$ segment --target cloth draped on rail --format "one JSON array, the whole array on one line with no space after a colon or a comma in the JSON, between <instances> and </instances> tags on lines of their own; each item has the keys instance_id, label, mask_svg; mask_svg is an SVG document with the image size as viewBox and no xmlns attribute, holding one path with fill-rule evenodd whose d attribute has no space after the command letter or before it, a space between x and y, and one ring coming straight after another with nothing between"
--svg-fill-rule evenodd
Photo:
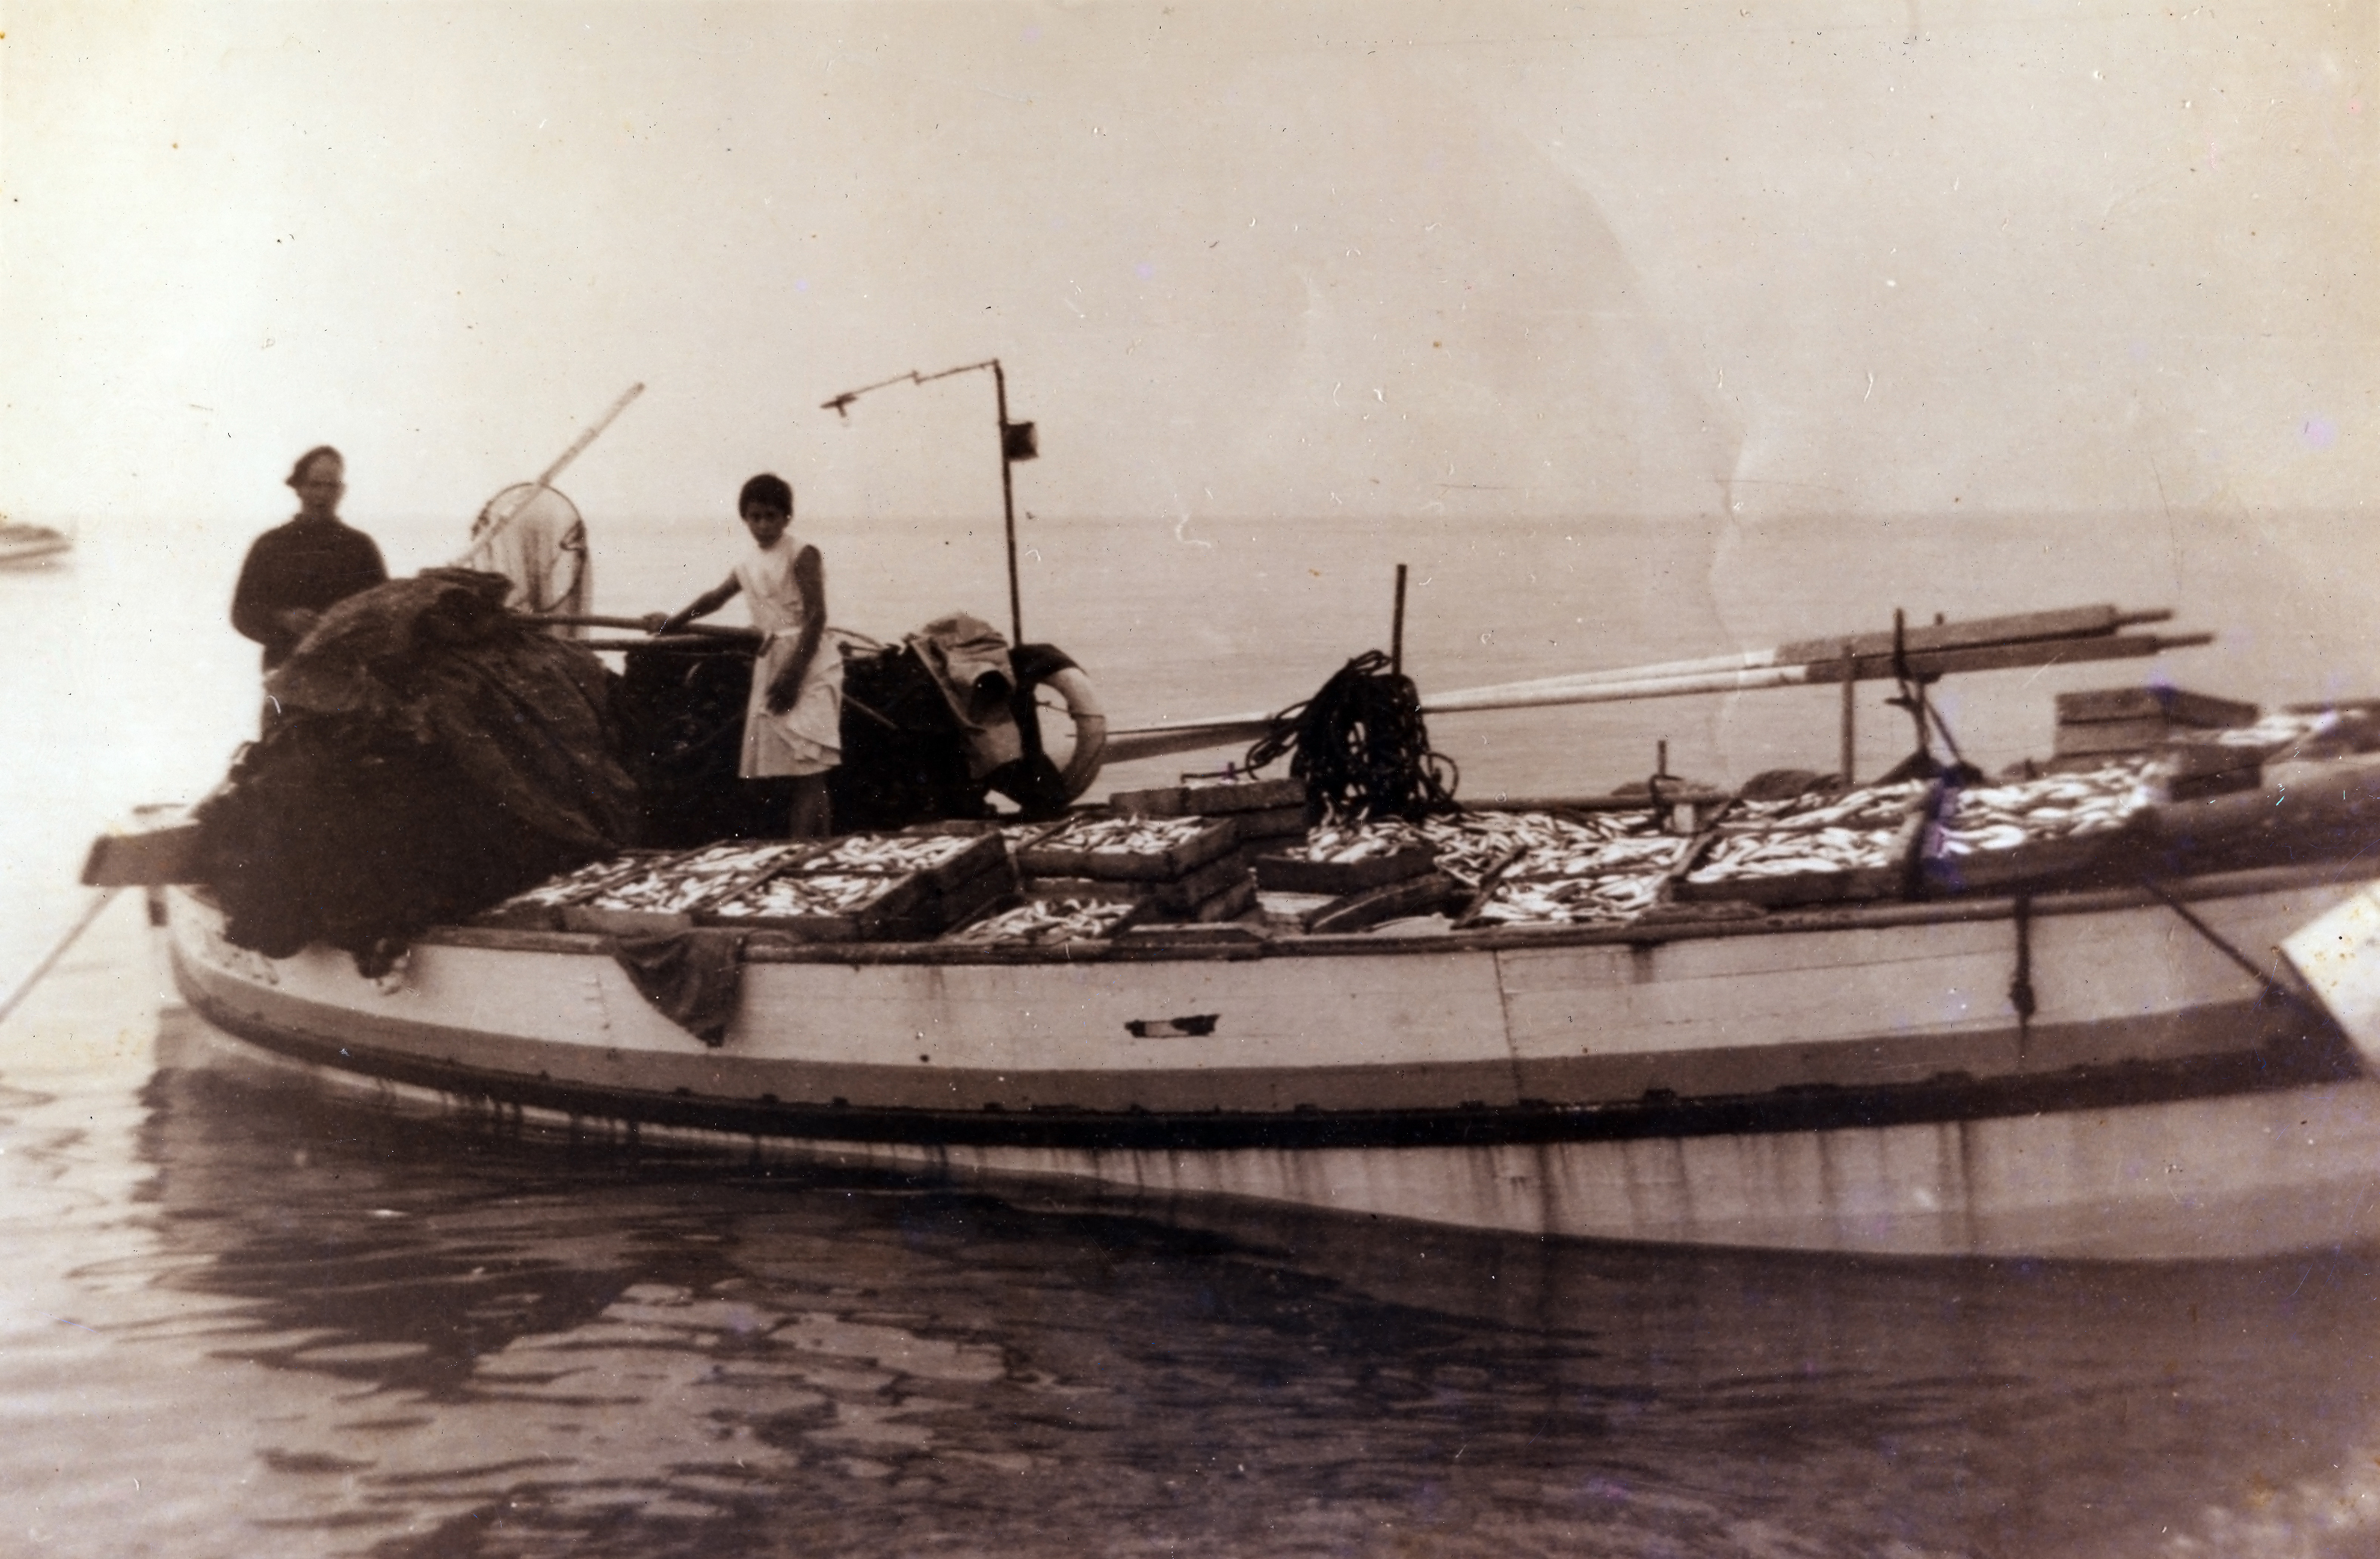
<instances>
[{"instance_id":1,"label":"cloth draped on rail","mask_svg":"<svg viewBox=\"0 0 2380 1559\"><path fill-rule=\"evenodd\" d=\"M1006 639L984 621L965 613L954 613L933 620L905 640L936 680L966 737L970 773L978 780L1023 756L1025 745L1010 702L1016 688L1016 676Z\"/></svg>"},{"instance_id":2,"label":"cloth draped on rail","mask_svg":"<svg viewBox=\"0 0 2380 1559\"><path fill-rule=\"evenodd\" d=\"M743 932L721 928L615 936L613 940L613 956L643 996L666 1017L713 1048L722 1044L741 996Z\"/></svg>"}]
</instances>

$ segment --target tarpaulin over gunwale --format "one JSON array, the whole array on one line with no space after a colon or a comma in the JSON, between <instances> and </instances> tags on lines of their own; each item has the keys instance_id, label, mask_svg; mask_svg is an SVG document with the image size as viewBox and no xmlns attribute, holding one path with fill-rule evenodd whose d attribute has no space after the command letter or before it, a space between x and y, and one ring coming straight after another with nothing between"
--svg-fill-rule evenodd
<instances>
[{"instance_id":1,"label":"tarpaulin over gunwale","mask_svg":"<svg viewBox=\"0 0 2380 1559\"><path fill-rule=\"evenodd\" d=\"M616 756L605 672L591 652L528 626L503 607L510 583L501 576L442 568L375 588L334 605L265 685L279 710L261 739L243 751L225 787L199 809L198 874L223 900L233 942L280 957L318 941L350 951L369 974L427 926L461 919L552 875L634 842L637 788Z\"/></svg>"}]
</instances>

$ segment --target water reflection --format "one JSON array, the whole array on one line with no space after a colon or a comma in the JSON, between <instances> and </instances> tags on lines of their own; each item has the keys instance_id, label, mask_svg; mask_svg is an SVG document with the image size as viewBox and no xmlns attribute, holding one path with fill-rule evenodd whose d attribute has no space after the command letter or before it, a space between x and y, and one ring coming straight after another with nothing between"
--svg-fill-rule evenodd
<instances>
[{"instance_id":1,"label":"water reflection","mask_svg":"<svg viewBox=\"0 0 2380 1559\"><path fill-rule=\"evenodd\" d=\"M882 1179L578 1159L327 1102L279 1080L185 1065L193 1020L170 1014L136 1133L140 1247L78 1268L85 1292L141 1286L146 1302L107 1312L107 1369L142 1379L199 1469L172 1520L237 1553L418 1554L923 1553L1935 1554L2366 1553L2375 1534L2374 1262L2356 1258L2181 1271L1728 1257L1542 1245L1296 1216L1150 1220L1092 1209L1043 1211Z\"/></svg>"}]
</instances>

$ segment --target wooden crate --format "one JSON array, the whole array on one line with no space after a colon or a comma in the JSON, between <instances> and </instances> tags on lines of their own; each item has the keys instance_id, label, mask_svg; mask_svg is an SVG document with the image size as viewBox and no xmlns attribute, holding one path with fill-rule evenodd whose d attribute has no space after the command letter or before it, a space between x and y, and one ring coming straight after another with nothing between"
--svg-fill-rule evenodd
<instances>
[{"instance_id":1,"label":"wooden crate","mask_svg":"<svg viewBox=\"0 0 2380 1559\"><path fill-rule=\"evenodd\" d=\"M904 876L917 876L936 890L956 886L1007 865L1007 846L997 833L969 834L853 836L832 842L790 867L794 873ZM889 869L869 864L871 853L884 849L949 849L951 853L929 864L900 866Z\"/></svg>"},{"instance_id":2,"label":"wooden crate","mask_svg":"<svg viewBox=\"0 0 2380 1559\"><path fill-rule=\"evenodd\" d=\"M1288 929L1305 929L1313 918L1338 901L1340 895L1280 892L1258 888L1257 906L1267 924Z\"/></svg>"},{"instance_id":3,"label":"wooden crate","mask_svg":"<svg viewBox=\"0 0 2380 1559\"><path fill-rule=\"evenodd\" d=\"M695 912L698 924L781 932L801 940L820 942L928 940L981 912L984 907L1014 891L1016 878L1002 837L995 832L939 836L967 839L966 845L940 860L907 871L868 871L872 852L847 840L837 842L732 894L720 895ZM849 908L776 914L761 911L753 901L765 897L774 883L783 892L796 888L801 881L830 876L882 883L876 895Z\"/></svg>"},{"instance_id":4,"label":"wooden crate","mask_svg":"<svg viewBox=\"0 0 2380 1559\"><path fill-rule=\"evenodd\" d=\"M880 878L882 886L871 896L836 909L774 911L764 907L768 883L755 884L740 895L715 901L694 914L694 922L706 926L777 932L806 942L895 941L919 940L937 933L943 910L935 887L920 872L905 876Z\"/></svg>"},{"instance_id":5,"label":"wooden crate","mask_svg":"<svg viewBox=\"0 0 2380 1559\"><path fill-rule=\"evenodd\" d=\"M2030 841L2008 849L1977 851L1959 856L1925 856L1921 864L1921 879L1926 893L1941 895L1997 894L2067 882L2108 868L2132 847L2137 829L2110 829L2090 834Z\"/></svg>"},{"instance_id":6,"label":"wooden crate","mask_svg":"<svg viewBox=\"0 0 2380 1559\"><path fill-rule=\"evenodd\" d=\"M1173 882L1158 884L1153 896L1160 907L1189 912L1221 895L1246 885L1253 904L1254 879L1246 864L1234 854L1227 854Z\"/></svg>"},{"instance_id":7,"label":"wooden crate","mask_svg":"<svg viewBox=\"0 0 2380 1559\"><path fill-rule=\"evenodd\" d=\"M1092 940L1102 942L1119 935L1142 920L1149 911L1148 902L1117 891L1114 883L1102 883L1090 892L1051 895L1031 886L1020 893L1002 895L965 924L954 926L941 935L942 942L993 947L1062 945L1066 939L986 940L981 933L990 923L1027 905L1056 905L1071 902L1128 905L1124 912L1099 931Z\"/></svg>"},{"instance_id":8,"label":"wooden crate","mask_svg":"<svg viewBox=\"0 0 2380 1559\"><path fill-rule=\"evenodd\" d=\"M2055 700L2056 716L2059 725L2153 720L2173 726L2204 729L2217 729L2252 725L2262 713L2257 705L2193 693L2172 688L2145 686L2059 693Z\"/></svg>"},{"instance_id":9,"label":"wooden crate","mask_svg":"<svg viewBox=\"0 0 2380 1559\"><path fill-rule=\"evenodd\" d=\"M1705 883L1680 877L1671 886L1672 897L1686 903L1742 902L1770 907L1888 900L1903 896L1906 871L1897 865L1766 876L1742 876Z\"/></svg>"},{"instance_id":10,"label":"wooden crate","mask_svg":"<svg viewBox=\"0 0 2380 1559\"><path fill-rule=\"evenodd\" d=\"M2187 729L2157 718L2085 723L2060 723L2054 731L2053 756L2059 758L2134 754L2166 744L2177 732Z\"/></svg>"},{"instance_id":11,"label":"wooden crate","mask_svg":"<svg viewBox=\"0 0 2380 1559\"><path fill-rule=\"evenodd\" d=\"M1677 902L1690 904L1736 901L1765 907L1879 901L1903 897L1913 883L1912 865L1943 793L1938 780L1926 792L1925 800L1893 830L1890 859L1876 865L1770 875L1742 875L1705 883L1691 878L1700 848L1674 868L1669 895Z\"/></svg>"},{"instance_id":12,"label":"wooden crate","mask_svg":"<svg viewBox=\"0 0 2380 1559\"><path fill-rule=\"evenodd\" d=\"M2139 752L2158 748L2194 732L2238 727L2253 724L2261 713L2257 706L2168 688L2143 687L2059 694L2056 700L2058 722L2054 737L2054 758L2070 758Z\"/></svg>"},{"instance_id":13,"label":"wooden crate","mask_svg":"<svg viewBox=\"0 0 2380 1559\"><path fill-rule=\"evenodd\" d=\"M1242 843L1271 841L1290 837L1304 837L1308 832L1306 808L1302 803L1291 806L1242 812L1232 815Z\"/></svg>"},{"instance_id":14,"label":"wooden crate","mask_svg":"<svg viewBox=\"0 0 2380 1559\"><path fill-rule=\"evenodd\" d=\"M630 931L641 924L655 931L693 923L686 917L796 866L820 846L811 842L724 841L693 849L643 856L630 870L606 879L593 893L579 896L565 907L564 922L568 929Z\"/></svg>"},{"instance_id":15,"label":"wooden crate","mask_svg":"<svg viewBox=\"0 0 2380 1559\"><path fill-rule=\"evenodd\" d=\"M1181 919L1198 923L1214 923L1235 919L1257 907L1257 890L1253 878L1243 873L1221 889L1189 906L1181 912Z\"/></svg>"},{"instance_id":16,"label":"wooden crate","mask_svg":"<svg viewBox=\"0 0 2380 1559\"><path fill-rule=\"evenodd\" d=\"M1294 779L1215 783L1113 793L1109 800L1111 808L1123 816L1168 817L1189 815L1221 816L1275 810L1293 806L1303 810L1306 800L1304 782Z\"/></svg>"},{"instance_id":17,"label":"wooden crate","mask_svg":"<svg viewBox=\"0 0 2380 1559\"><path fill-rule=\"evenodd\" d=\"M604 907L576 904L562 907L559 916L562 930L592 934L645 934L692 929L697 922L692 911L663 911Z\"/></svg>"},{"instance_id":18,"label":"wooden crate","mask_svg":"<svg viewBox=\"0 0 2380 1559\"><path fill-rule=\"evenodd\" d=\"M609 883L642 869L653 856L646 852L631 852L567 871L516 895L471 918L471 925L516 930L565 930L565 907L594 895Z\"/></svg>"},{"instance_id":19,"label":"wooden crate","mask_svg":"<svg viewBox=\"0 0 2380 1559\"><path fill-rule=\"evenodd\" d=\"M1028 878L1088 878L1115 881L1165 882L1178 879L1234 848L1238 838L1233 823L1225 818L1205 824L1184 841L1160 850L1143 851L1076 847L1066 843L1064 830L1045 836L1017 851L1017 866Z\"/></svg>"},{"instance_id":20,"label":"wooden crate","mask_svg":"<svg viewBox=\"0 0 2380 1559\"><path fill-rule=\"evenodd\" d=\"M1390 920L1441 911L1449 911L1468 895L1457 880L1441 872L1429 871L1408 878L1330 900L1298 918L1301 928L1314 934L1341 934L1360 932Z\"/></svg>"},{"instance_id":21,"label":"wooden crate","mask_svg":"<svg viewBox=\"0 0 2380 1559\"><path fill-rule=\"evenodd\" d=\"M994 869L983 871L963 883L934 887L930 895L929 927L926 934L937 934L975 919L993 904L1015 895L1018 880L1003 852Z\"/></svg>"},{"instance_id":22,"label":"wooden crate","mask_svg":"<svg viewBox=\"0 0 2380 1559\"><path fill-rule=\"evenodd\" d=\"M2208 742L2176 743L2157 752L2155 768L2169 800L2185 801L2261 788L2263 755L2257 749Z\"/></svg>"},{"instance_id":23,"label":"wooden crate","mask_svg":"<svg viewBox=\"0 0 2380 1559\"><path fill-rule=\"evenodd\" d=\"M1436 849L1427 846L1411 846L1348 862L1318 861L1293 855L1261 855L1255 863L1258 887L1272 892L1342 895L1357 893L1418 876L1432 870L1436 858Z\"/></svg>"}]
</instances>

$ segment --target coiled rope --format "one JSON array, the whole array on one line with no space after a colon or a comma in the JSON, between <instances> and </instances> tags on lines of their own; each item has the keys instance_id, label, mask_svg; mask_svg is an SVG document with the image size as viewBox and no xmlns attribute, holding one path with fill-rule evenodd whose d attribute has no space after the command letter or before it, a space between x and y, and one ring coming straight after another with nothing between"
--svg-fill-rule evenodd
<instances>
[{"instance_id":1,"label":"coiled rope","mask_svg":"<svg viewBox=\"0 0 2380 1559\"><path fill-rule=\"evenodd\" d=\"M1272 716L1267 733L1249 749L1244 765L1250 771L1260 771L1294 747L1290 773L1305 784L1309 820L1349 822L1392 817L1411 820L1454 810L1459 770L1452 761L1430 749L1417 690L1410 678L1389 670L1389 657L1375 650L1351 660L1312 697Z\"/></svg>"}]
</instances>

